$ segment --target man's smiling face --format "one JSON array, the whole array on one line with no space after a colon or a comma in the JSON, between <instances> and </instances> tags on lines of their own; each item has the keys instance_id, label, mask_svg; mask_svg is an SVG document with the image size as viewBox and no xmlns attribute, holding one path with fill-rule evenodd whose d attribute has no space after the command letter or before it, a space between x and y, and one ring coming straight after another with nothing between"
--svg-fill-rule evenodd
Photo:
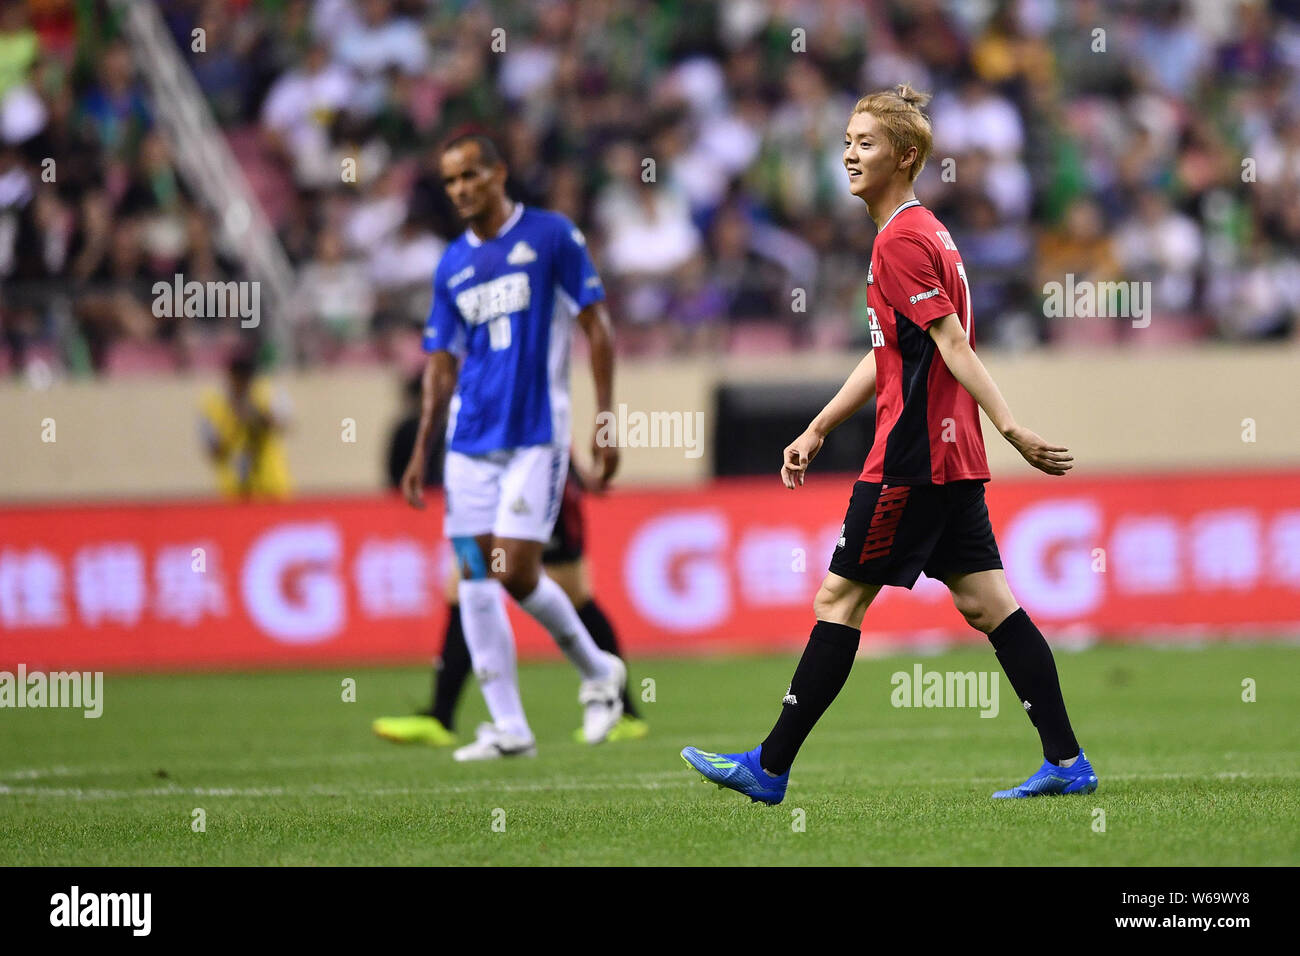
<instances>
[{"instance_id":1,"label":"man's smiling face","mask_svg":"<svg viewBox=\"0 0 1300 956\"><path fill-rule=\"evenodd\" d=\"M897 170L899 158L895 153L884 128L872 113L859 112L852 115L846 129L843 159L849 178L850 191L856 196L869 202L871 197L879 194Z\"/></svg>"}]
</instances>

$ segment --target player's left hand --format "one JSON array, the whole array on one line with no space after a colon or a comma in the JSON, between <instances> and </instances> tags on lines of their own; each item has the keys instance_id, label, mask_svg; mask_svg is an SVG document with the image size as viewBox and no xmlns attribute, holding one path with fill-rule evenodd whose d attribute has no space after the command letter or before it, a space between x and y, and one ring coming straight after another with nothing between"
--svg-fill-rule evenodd
<instances>
[{"instance_id":1,"label":"player's left hand","mask_svg":"<svg viewBox=\"0 0 1300 956\"><path fill-rule=\"evenodd\" d=\"M619 449L616 445L604 443L600 440L601 431L598 429L592 443L592 459L591 490L599 493L606 490L619 465L620 459Z\"/></svg>"},{"instance_id":2,"label":"player's left hand","mask_svg":"<svg viewBox=\"0 0 1300 956\"><path fill-rule=\"evenodd\" d=\"M413 457L404 472L401 481L401 488L403 495L410 506L419 510L423 510L425 506L423 498L424 478L424 471L417 457Z\"/></svg>"},{"instance_id":3,"label":"player's left hand","mask_svg":"<svg viewBox=\"0 0 1300 956\"><path fill-rule=\"evenodd\" d=\"M1037 469L1050 475L1063 476L1072 468L1073 458L1064 446L1050 446L1040 436L1028 429L1014 424L1005 432L1005 436L1027 462Z\"/></svg>"}]
</instances>

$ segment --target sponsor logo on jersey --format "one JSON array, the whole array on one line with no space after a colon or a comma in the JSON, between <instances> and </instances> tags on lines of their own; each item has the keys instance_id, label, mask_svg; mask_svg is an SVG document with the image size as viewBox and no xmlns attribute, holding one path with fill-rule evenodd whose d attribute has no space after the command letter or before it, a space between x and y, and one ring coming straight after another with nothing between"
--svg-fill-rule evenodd
<instances>
[{"instance_id":1,"label":"sponsor logo on jersey","mask_svg":"<svg viewBox=\"0 0 1300 956\"><path fill-rule=\"evenodd\" d=\"M487 322L497 317L516 313L528 309L530 302L530 285L527 273L517 272L505 275L466 289L456 295L456 304L466 323L471 326Z\"/></svg>"},{"instance_id":2,"label":"sponsor logo on jersey","mask_svg":"<svg viewBox=\"0 0 1300 956\"><path fill-rule=\"evenodd\" d=\"M536 261L537 255L533 249L526 241L520 240L515 245L507 256L506 261L512 265L522 265Z\"/></svg>"},{"instance_id":3,"label":"sponsor logo on jersey","mask_svg":"<svg viewBox=\"0 0 1300 956\"><path fill-rule=\"evenodd\" d=\"M474 266L470 265L452 276L448 281L448 288L451 288L473 277L475 273Z\"/></svg>"},{"instance_id":4,"label":"sponsor logo on jersey","mask_svg":"<svg viewBox=\"0 0 1300 956\"><path fill-rule=\"evenodd\" d=\"M941 289L937 288L934 288L925 292L910 296L909 300L911 304L916 304L917 302L925 300L941 293Z\"/></svg>"},{"instance_id":5,"label":"sponsor logo on jersey","mask_svg":"<svg viewBox=\"0 0 1300 956\"><path fill-rule=\"evenodd\" d=\"M873 349L884 347L885 343L884 333L874 308L868 306L867 310L871 344Z\"/></svg>"},{"instance_id":6,"label":"sponsor logo on jersey","mask_svg":"<svg viewBox=\"0 0 1300 956\"><path fill-rule=\"evenodd\" d=\"M521 494L511 505L510 509L513 513L521 515L526 515L531 512L526 501Z\"/></svg>"},{"instance_id":7,"label":"sponsor logo on jersey","mask_svg":"<svg viewBox=\"0 0 1300 956\"><path fill-rule=\"evenodd\" d=\"M571 237L576 244L580 246L585 246L585 238L582 232L575 226L571 231Z\"/></svg>"},{"instance_id":8,"label":"sponsor logo on jersey","mask_svg":"<svg viewBox=\"0 0 1300 956\"><path fill-rule=\"evenodd\" d=\"M874 283L874 279L872 267L871 263L869 262L866 284L870 285Z\"/></svg>"}]
</instances>

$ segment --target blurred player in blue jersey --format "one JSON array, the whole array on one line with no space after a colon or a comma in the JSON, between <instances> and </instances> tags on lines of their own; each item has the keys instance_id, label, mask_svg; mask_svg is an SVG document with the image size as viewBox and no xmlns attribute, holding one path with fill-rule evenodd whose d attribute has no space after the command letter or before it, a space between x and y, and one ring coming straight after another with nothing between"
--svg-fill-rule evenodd
<instances>
[{"instance_id":1,"label":"blurred player in blue jersey","mask_svg":"<svg viewBox=\"0 0 1300 956\"><path fill-rule=\"evenodd\" d=\"M481 725L475 741L455 751L456 760L481 760L537 753L518 690L513 633L505 610L502 587L549 633L582 676L583 736L589 744L603 742L622 717L626 667L616 656L599 649L563 589L543 571L541 559L560 508L569 465L570 428L569 355L574 323L588 336L598 413L612 408L613 346L603 287L586 250L582 233L561 214L526 207L506 197L506 165L489 137L473 134L453 138L442 152L441 171L448 196L469 228L447 248L434 276L433 302L423 341L429 359L424 373L421 416L414 449L401 486L410 505L423 508L424 471L435 422L449 403L444 472L445 524L461 577L458 590L465 639L492 721ZM592 454L596 481L603 488L618 467L618 449L593 439Z\"/></svg>"}]
</instances>

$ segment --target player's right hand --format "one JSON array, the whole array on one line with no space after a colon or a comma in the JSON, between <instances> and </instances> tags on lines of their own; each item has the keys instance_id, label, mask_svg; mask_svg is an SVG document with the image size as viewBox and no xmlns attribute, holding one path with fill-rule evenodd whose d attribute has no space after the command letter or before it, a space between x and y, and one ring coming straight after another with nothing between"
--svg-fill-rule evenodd
<instances>
[{"instance_id":1,"label":"player's right hand","mask_svg":"<svg viewBox=\"0 0 1300 956\"><path fill-rule=\"evenodd\" d=\"M1050 446L1040 436L1028 429L1014 424L1005 432L1005 436L1027 462L1037 469L1053 476L1064 476L1072 467L1073 458L1068 452L1068 448L1061 446Z\"/></svg>"},{"instance_id":2,"label":"player's right hand","mask_svg":"<svg viewBox=\"0 0 1300 956\"><path fill-rule=\"evenodd\" d=\"M784 450L781 477L786 488L792 489L803 485L807 468L822 446L825 437L810 429L802 434Z\"/></svg>"},{"instance_id":3,"label":"player's right hand","mask_svg":"<svg viewBox=\"0 0 1300 956\"><path fill-rule=\"evenodd\" d=\"M401 490L408 504L414 508L422 510L426 507L423 499L424 477L423 470L414 459L407 467L402 477L401 484Z\"/></svg>"}]
</instances>

